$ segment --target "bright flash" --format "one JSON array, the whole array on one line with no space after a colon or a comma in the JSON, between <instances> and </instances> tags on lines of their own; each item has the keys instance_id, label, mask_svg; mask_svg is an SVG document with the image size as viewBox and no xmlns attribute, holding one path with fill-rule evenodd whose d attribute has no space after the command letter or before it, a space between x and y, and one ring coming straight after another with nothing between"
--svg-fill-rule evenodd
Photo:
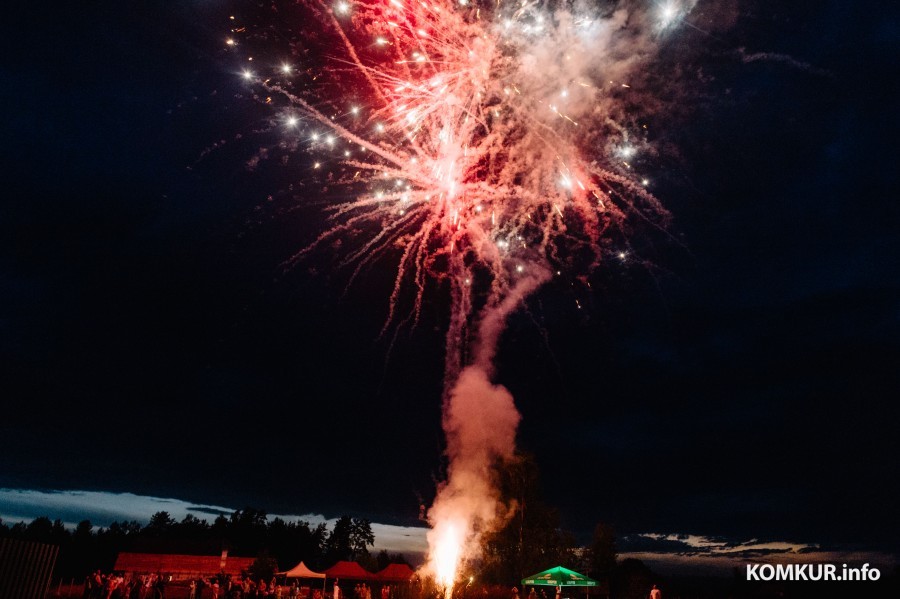
<instances>
[{"instance_id":1,"label":"bright flash","mask_svg":"<svg viewBox=\"0 0 900 599\"><path fill-rule=\"evenodd\" d=\"M677 18L679 10L677 5L672 2L668 2L661 7L660 13L661 25L665 27L672 23Z\"/></svg>"},{"instance_id":2,"label":"bright flash","mask_svg":"<svg viewBox=\"0 0 900 599\"><path fill-rule=\"evenodd\" d=\"M460 524L455 525L449 523L443 526L432 557L432 564L438 584L445 588L445 593L451 590L456 578L456 574L461 556L463 541L460 530Z\"/></svg>"}]
</instances>

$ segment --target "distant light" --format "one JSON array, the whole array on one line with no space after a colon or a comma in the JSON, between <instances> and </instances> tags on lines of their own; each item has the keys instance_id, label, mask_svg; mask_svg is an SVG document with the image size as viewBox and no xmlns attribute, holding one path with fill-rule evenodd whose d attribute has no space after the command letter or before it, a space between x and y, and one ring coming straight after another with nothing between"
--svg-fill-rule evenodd
<instances>
[{"instance_id":1,"label":"distant light","mask_svg":"<svg viewBox=\"0 0 900 599\"><path fill-rule=\"evenodd\" d=\"M321 165L319 162L315 162L313 168L315 169L319 169Z\"/></svg>"},{"instance_id":2,"label":"distant light","mask_svg":"<svg viewBox=\"0 0 900 599\"><path fill-rule=\"evenodd\" d=\"M292 69L291 65L287 64L283 64L281 68L282 72L286 74L290 74L292 70Z\"/></svg>"},{"instance_id":3,"label":"distant light","mask_svg":"<svg viewBox=\"0 0 900 599\"><path fill-rule=\"evenodd\" d=\"M287 119L287 123L290 127L294 127L298 123L298 119L292 116Z\"/></svg>"},{"instance_id":4,"label":"distant light","mask_svg":"<svg viewBox=\"0 0 900 599\"><path fill-rule=\"evenodd\" d=\"M355 106L351 108L351 110L352 114L357 115L359 112L359 108Z\"/></svg>"},{"instance_id":5,"label":"distant light","mask_svg":"<svg viewBox=\"0 0 900 599\"><path fill-rule=\"evenodd\" d=\"M229 38L227 39L226 40L226 44L229 46L234 46L236 41L230 38Z\"/></svg>"},{"instance_id":6,"label":"distant light","mask_svg":"<svg viewBox=\"0 0 900 599\"><path fill-rule=\"evenodd\" d=\"M335 11L339 14L347 14L350 8L349 4L345 2L340 2L335 5Z\"/></svg>"},{"instance_id":7,"label":"distant light","mask_svg":"<svg viewBox=\"0 0 900 599\"><path fill-rule=\"evenodd\" d=\"M517 265L516 270L517 272L522 273L524 270L524 266L522 265Z\"/></svg>"},{"instance_id":8,"label":"distant light","mask_svg":"<svg viewBox=\"0 0 900 599\"><path fill-rule=\"evenodd\" d=\"M253 74L250 70L247 70L243 71L243 78L247 80L249 80L253 78Z\"/></svg>"}]
</instances>

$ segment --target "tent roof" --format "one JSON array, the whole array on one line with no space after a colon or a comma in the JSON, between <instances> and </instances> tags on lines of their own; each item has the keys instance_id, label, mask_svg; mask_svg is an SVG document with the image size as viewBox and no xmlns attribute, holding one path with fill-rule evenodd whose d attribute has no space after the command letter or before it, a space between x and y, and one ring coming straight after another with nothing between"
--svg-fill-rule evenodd
<instances>
[{"instance_id":1,"label":"tent roof","mask_svg":"<svg viewBox=\"0 0 900 599\"><path fill-rule=\"evenodd\" d=\"M339 561L324 572L328 578L339 578L355 580L367 580L373 577L371 573L362 568L357 562L349 561Z\"/></svg>"},{"instance_id":2,"label":"tent roof","mask_svg":"<svg viewBox=\"0 0 900 599\"><path fill-rule=\"evenodd\" d=\"M416 574L407 564L401 563L392 563L374 575L379 581L404 582L408 582Z\"/></svg>"},{"instance_id":3,"label":"tent roof","mask_svg":"<svg viewBox=\"0 0 900 599\"><path fill-rule=\"evenodd\" d=\"M312 571L302 561L297 565L288 571L279 573L279 575L283 575L289 578L318 578L322 579L326 578L326 574Z\"/></svg>"},{"instance_id":4,"label":"tent roof","mask_svg":"<svg viewBox=\"0 0 900 599\"><path fill-rule=\"evenodd\" d=\"M567 586L597 586L598 582L586 576L563 567L558 566L522 579L521 584L526 585Z\"/></svg>"}]
</instances>

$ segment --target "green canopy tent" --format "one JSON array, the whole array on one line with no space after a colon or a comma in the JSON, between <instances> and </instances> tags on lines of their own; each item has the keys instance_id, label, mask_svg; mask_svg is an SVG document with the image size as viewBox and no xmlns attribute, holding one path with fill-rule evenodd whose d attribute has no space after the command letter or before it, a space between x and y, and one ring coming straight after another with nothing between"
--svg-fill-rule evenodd
<instances>
[{"instance_id":1,"label":"green canopy tent","mask_svg":"<svg viewBox=\"0 0 900 599\"><path fill-rule=\"evenodd\" d=\"M555 567L522 579L520 584L527 586L580 587L597 587L599 582L584 575L560 566Z\"/></svg>"}]
</instances>

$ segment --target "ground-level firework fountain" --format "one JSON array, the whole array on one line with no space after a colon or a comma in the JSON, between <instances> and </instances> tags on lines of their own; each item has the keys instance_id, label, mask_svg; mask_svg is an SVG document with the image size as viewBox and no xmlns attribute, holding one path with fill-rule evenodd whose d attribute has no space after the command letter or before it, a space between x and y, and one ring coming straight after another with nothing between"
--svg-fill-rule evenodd
<instances>
[{"instance_id":1,"label":"ground-level firework fountain","mask_svg":"<svg viewBox=\"0 0 900 599\"><path fill-rule=\"evenodd\" d=\"M465 0L378 0L356 3L341 0L309 7L326 27L315 35L320 53L331 57L324 65L303 69L287 64L270 76L245 73L284 103L283 126L295 132L307 151L315 154L308 173L342 189L342 198L329 207L332 226L293 258L297 260L340 239L343 258L355 277L366 265L391 254L400 257L386 326L418 323L426 290L435 280L450 290L451 316L447 337L443 426L447 439L448 474L427 517L432 526L426 570L450 595L461 563L477 556L480 536L504 520L505 507L499 504L491 469L498 459L512 457L519 416L509 392L492 381L494 352L508 315L549 278L585 272L624 250L605 243L626 240L630 222L639 219L659 227L666 213L633 171L631 160L644 140L629 111L650 94L637 83L667 29L689 6L619 1L599 7L577 2L541 3L527 1L475 3Z\"/></svg>"}]
</instances>

